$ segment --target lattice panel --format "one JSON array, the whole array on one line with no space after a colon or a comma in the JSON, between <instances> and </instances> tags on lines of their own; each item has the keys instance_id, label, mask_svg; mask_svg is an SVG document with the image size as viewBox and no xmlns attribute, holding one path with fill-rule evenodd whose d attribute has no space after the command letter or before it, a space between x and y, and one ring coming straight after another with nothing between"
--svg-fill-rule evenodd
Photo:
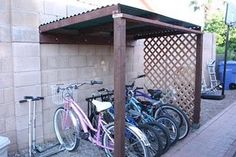
<instances>
[{"instance_id":1,"label":"lattice panel","mask_svg":"<svg viewBox=\"0 0 236 157\"><path fill-rule=\"evenodd\" d=\"M197 36L193 34L184 34L182 35L177 35L167 36L161 37L149 38L144 41L145 48L144 49L145 54L144 57L144 71L147 76L147 80L149 84L148 84L150 88L159 88L163 90L167 89L174 88L177 93L176 96L177 96L176 103L179 106L188 114L192 121L193 116L194 102L195 80L196 53L197 42Z\"/></svg>"}]
</instances>

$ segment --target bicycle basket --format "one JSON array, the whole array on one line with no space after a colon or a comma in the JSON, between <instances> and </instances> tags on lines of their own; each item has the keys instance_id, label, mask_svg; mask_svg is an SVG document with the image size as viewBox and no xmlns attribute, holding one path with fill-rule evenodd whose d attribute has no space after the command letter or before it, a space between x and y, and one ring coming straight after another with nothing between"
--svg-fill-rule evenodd
<instances>
[{"instance_id":1,"label":"bicycle basket","mask_svg":"<svg viewBox=\"0 0 236 157\"><path fill-rule=\"evenodd\" d=\"M51 87L52 101L53 103L57 105L61 105L64 104L64 100L62 94L63 94L62 91L59 91L58 93L58 89L59 85L52 85ZM61 85L60 86L61 88Z\"/></svg>"}]
</instances>

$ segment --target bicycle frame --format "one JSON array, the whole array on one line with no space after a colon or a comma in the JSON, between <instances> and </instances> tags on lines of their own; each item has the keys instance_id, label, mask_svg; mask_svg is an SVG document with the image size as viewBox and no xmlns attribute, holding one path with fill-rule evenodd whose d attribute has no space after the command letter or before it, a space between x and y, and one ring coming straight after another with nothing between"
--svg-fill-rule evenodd
<instances>
[{"instance_id":1,"label":"bicycle frame","mask_svg":"<svg viewBox=\"0 0 236 157\"><path fill-rule=\"evenodd\" d=\"M64 107L67 111L66 117L65 115L63 118L66 118L62 120L65 121L67 116L70 109L70 108L75 112L79 119L82 129L84 132L85 133L89 133L89 138L88 136L89 141L90 141L100 147L112 150L114 150L114 148L109 147L105 147L101 142L101 134L103 129L104 133L108 134L108 136L111 140L113 143L114 141L109 135L105 127L106 123L102 118L102 114L100 111L98 118L98 127L96 128L94 128L90 121L84 112L76 102L72 99L68 99L67 99L65 104L64 102ZM94 139L91 135L89 131L91 130L94 131L96 133L96 137Z\"/></svg>"},{"instance_id":2,"label":"bicycle frame","mask_svg":"<svg viewBox=\"0 0 236 157\"><path fill-rule=\"evenodd\" d=\"M126 106L131 105L135 107L135 111L136 110L141 113L142 113L142 114L144 117L144 121L147 122L151 122L155 120L152 116L141 110L140 106L136 105L140 103L136 98L132 97L131 97L129 101L126 105ZM151 111L148 112L152 113L152 109Z\"/></svg>"}]
</instances>

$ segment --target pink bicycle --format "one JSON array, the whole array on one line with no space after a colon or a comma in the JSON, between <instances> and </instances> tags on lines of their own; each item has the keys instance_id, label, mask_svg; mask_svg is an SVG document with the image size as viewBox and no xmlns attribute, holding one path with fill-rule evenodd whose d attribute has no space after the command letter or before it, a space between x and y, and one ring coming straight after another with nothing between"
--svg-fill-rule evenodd
<instances>
[{"instance_id":1,"label":"pink bicycle","mask_svg":"<svg viewBox=\"0 0 236 157\"><path fill-rule=\"evenodd\" d=\"M71 151L75 150L79 145L80 139L88 140L91 142L104 149L106 156L110 157L113 156L114 136L114 123L107 124L103 119L103 112L110 108L113 105L109 102L101 102L96 100L92 100L92 104L95 106L97 113L98 111L97 125L93 126L89 119L80 107L73 98L73 90L77 89L83 85L88 84L92 85L97 84L102 84L102 81L92 81L88 82L72 84L68 86L63 88L58 86L56 90L58 94L60 91L64 101L64 106L57 109L54 115L54 128L57 138L60 143L66 150ZM149 152L150 144L146 137L144 133L142 132L136 127L126 122L125 135L125 152L126 156L143 157L148 157L150 153Z\"/></svg>"}]
</instances>

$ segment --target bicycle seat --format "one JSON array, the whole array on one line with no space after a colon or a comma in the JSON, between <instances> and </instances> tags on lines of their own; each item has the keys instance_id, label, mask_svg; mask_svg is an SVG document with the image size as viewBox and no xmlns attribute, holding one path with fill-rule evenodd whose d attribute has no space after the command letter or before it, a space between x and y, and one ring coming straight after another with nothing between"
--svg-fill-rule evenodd
<instances>
[{"instance_id":1,"label":"bicycle seat","mask_svg":"<svg viewBox=\"0 0 236 157\"><path fill-rule=\"evenodd\" d=\"M103 102L95 100L92 100L92 104L94 104L96 108L96 109L97 112L101 112L110 108L111 106L112 108L112 104L109 102Z\"/></svg>"},{"instance_id":2,"label":"bicycle seat","mask_svg":"<svg viewBox=\"0 0 236 157\"><path fill-rule=\"evenodd\" d=\"M162 91L158 89L157 90L149 89L147 90L148 92L152 97L152 98L156 99L160 99L162 94Z\"/></svg>"}]
</instances>

